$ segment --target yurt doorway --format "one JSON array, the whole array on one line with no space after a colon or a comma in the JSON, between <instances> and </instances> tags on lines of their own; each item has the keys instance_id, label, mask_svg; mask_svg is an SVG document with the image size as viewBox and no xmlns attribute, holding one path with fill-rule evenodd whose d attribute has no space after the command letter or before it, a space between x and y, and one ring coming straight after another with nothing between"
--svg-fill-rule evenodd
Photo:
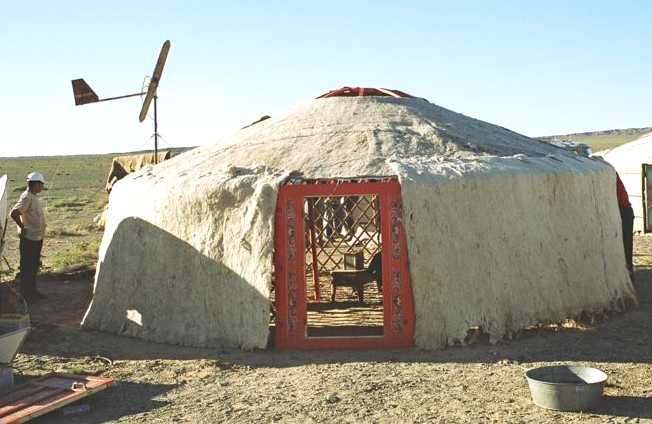
<instances>
[{"instance_id":1,"label":"yurt doorway","mask_svg":"<svg viewBox=\"0 0 652 424\"><path fill-rule=\"evenodd\" d=\"M644 164L642 166L642 173L643 215L643 232L648 233L652 232L652 164ZM631 193L629 198L635 197Z\"/></svg>"},{"instance_id":2,"label":"yurt doorway","mask_svg":"<svg viewBox=\"0 0 652 424\"><path fill-rule=\"evenodd\" d=\"M392 178L358 180L294 180L280 188L276 214L275 233L275 345L280 348L363 348L411 346L413 342L414 313L407 258L407 251L402 222L402 212L399 182Z\"/></svg>"}]
</instances>

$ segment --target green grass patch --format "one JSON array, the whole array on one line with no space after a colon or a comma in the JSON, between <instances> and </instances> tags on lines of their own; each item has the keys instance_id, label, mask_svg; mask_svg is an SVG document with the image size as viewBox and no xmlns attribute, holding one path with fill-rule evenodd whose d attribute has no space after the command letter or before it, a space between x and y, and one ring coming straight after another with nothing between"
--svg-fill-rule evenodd
<instances>
[{"instance_id":1,"label":"green grass patch","mask_svg":"<svg viewBox=\"0 0 652 424\"><path fill-rule=\"evenodd\" d=\"M82 367L77 366L73 366L69 368L69 372L70 374L81 375L85 375L86 370Z\"/></svg>"},{"instance_id":2,"label":"green grass patch","mask_svg":"<svg viewBox=\"0 0 652 424\"><path fill-rule=\"evenodd\" d=\"M604 150L611 149L639 138L639 135L596 135L592 136L575 136L571 139L575 141L588 144L592 148L593 152L596 152Z\"/></svg>"},{"instance_id":3,"label":"green grass patch","mask_svg":"<svg viewBox=\"0 0 652 424\"><path fill-rule=\"evenodd\" d=\"M8 174L10 208L16 202L19 196L26 188L25 176L35 170L43 173L47 181L46 190L39 194L45 210L48 229L44 243L43 271L52 271L94 267L97 259L97 250L102 234L93 224L93 220L108 201L108 196L104 188L113 155L85 155L79 156L0 158L0 175ZM4 280L13 276L17 271L19 259L18 238L12 224L6 234L7 244L4 252L15 272L8 272L5 263L0 264L0 276Z\"/></svg>"},{"instance_id":4,"label":"green grass patch","mask_svg":"<svg viewBox=\"0 0 652 424\"><path fill-rule=\"evenodd\" d=\"M639 128L617 129L601 131L550 136L540 137L543 140L569 140L580 143L584 143L590 146L593 152L597 152L614 148L618 146L634 140L652 132L652 127Z\"/></svg>"},{"instance_id":5,"label":"green grass patch","mask_svg":"<svg viewBox=\"0 0 652 424\"><path fill-rule=\"evenodd\" d=\"M88 241L83 241L69 245L55 252L51 262L51 268L54 273L65 273L95 268L100 240L96 238Z\"/></svg>"}]
</instances>

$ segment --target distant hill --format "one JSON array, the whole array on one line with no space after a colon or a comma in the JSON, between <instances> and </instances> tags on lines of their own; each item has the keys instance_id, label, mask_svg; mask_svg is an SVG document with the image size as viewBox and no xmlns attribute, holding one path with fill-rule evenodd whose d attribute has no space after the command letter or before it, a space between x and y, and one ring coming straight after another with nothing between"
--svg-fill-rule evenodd
<instances>
[{"instance_id":1,"label":"distant hill","mask_svg":"<svg viewBox=\"0 0 652 424\"><path fill-rule=\"evenodd\" d=\"M609 149L636 139L644 135L652 132L652 127L640 128L616 129L592 132L576 133L571 134L546 136L537 138L546 141L550 141L569 140L581 143L585 143L592 147L593 152Z\"/></svg>"}]
</instances>

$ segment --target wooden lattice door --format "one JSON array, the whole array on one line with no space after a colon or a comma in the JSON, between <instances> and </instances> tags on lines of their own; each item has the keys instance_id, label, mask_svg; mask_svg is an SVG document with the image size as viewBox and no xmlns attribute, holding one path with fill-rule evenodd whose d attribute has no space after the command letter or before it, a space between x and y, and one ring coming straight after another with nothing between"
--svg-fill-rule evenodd
<instances>
[{"instance_id":1,"label":"wooden lattice door","mask_svg":"<svg viewBox=\"0 0 652 424\"><path fill-rule=\"evenodd\" d=\"M399 182L394 179L371 180L297 180L280 187L275 218L275 343L277 348L361 348L406 347L413 345L414 327L414 313L405 236L402 221L402 207ZM320 275L343 266L341 253L347 251L347 246L355 246L364 257L367 265L376 253L382 252L382 333L374 336L334 336L322 337L309 334L307 325L308 301L323 301L324 297L319 288Z\"/></svg>"}]
</instances>

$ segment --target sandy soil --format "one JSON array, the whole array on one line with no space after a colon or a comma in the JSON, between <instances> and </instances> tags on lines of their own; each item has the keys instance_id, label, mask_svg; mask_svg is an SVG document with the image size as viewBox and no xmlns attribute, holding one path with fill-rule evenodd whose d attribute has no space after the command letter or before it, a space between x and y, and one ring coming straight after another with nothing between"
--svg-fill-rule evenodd
<instances>
[{"instance_id":1,"label":"sandy soil","mask_svg":"<svg viewBox=\"0 0 652 424\"><path fill-rule=\"evenodd\" d=\"M41 286L50 299L31 308L36 327L15 363L18 381L53 371L83 372L114 377L121 383L90 398L91 413L75 416L63 416L59 410L38 419L36 423L165 422L411 422L465 423L470 422L545 423L652 422L652 239L638 236L636 284L640 298L640 306L622 315L610 317L605 321L566 328L562 326L524 333L516 340L496 345L480 345L436 351L405 350L385 351L242 352L195 349L150 343L79 329L77 324L90 297L90 280L44 281ZM586 364L599 367L609 374L605 400L599 410L583 413L563 413L536 408L531 400L523 373L530 368L555 363Z\"/></svg>"}]
</instances>

